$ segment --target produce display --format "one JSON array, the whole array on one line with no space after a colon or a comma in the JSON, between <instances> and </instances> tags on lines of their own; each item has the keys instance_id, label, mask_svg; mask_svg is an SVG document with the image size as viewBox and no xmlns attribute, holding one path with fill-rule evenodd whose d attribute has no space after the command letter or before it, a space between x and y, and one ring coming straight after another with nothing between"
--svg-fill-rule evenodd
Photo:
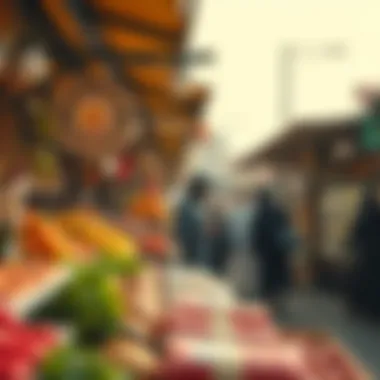
<instances>
[{"instance_id":1,"label":"produce display","mask_svg":"<svg viewBox=\"0 0 380 380\"><path fill-rule=\"evenodd\" d=\"M56 286L66 281L68 273L65 268L43 263L31 263L27 266L21 262L14 262L4 264L0 266L0 300L2 305L6 305L8 309L17 315L22 316L24 315L30 304L35 304L42 300L47 293L54 292Z\"/></svg>"},{"instance_id":2,"label":"produce display","mask_svg":"<svg viewBox=\"0 0 380 380\"><path fill-rule=\"evenodd\" d=\"M157 232L158 233L149 232L142 235L139 240L139 244L140 248L144 253L154 257L163 259L167 258L170 254L170 245L171 247L170 241L163 233Z\"/></svg>"},{"instance_id":3,"label":"produce display","mask_svg":"<svg viewBox=\"0 0 380 380\"><path fill-rule=\"evenodd\" d=\"M83 251L82 252L77 243L76 245L67 233L62 229L58 223L51 218L48 218L34 212L30 212L26 215L21 227L20 236L20 242L24 253L36 259L45 260L71 260L74 258L79 258Z\"/></svg>"},{"instance_id":4,"label":"produce display","mask_svg":"<svg viewBox=\"0 0 380 380\"><path fill-rule=\"evenodd\" d=\"M154 353L150 348L132 341L123 339L112 341L110 341L103 351L105 356L109 358L110 361L124 368L129 368L135 374L141 377L146 377L156 373L159 369L160 361L157 354Z\"/></svg>"},{"instance_id":5,"label":"produce display","mask_svg":"<svg viewBox=\"0 0 380 380\"><path fill-rule=\"evenodd\" d=\"M0 312L0 380L109 380L152 379L163 373L162 366L166 364L166 334L170 329L165 273L173 245L168 233L170 214L165 197L166 185L172 181L174 162L179 162L189 141L185 141L198 116L193 107L189 107L174 84L178 68L171 59L181 53L182 36L187 29L188 20L171 1L116 1L100 0L93 6L73 6L67 2L34 2L30 6L7 1L8 16L11 21L2 32L9 37L9 52L0 71L2 92L0 111L4 127L1 163L4 167L1 185L11 189L17 173L30 177L30 188L21 195L11 191L17 201L7 205L7 197L1 197L2 208L20 216L16 218L4 215L4 233L14 249L7 249L0 263L0 305L6 312ZM144 27L117 33L106 25L99 25L104 13L114 13ZM37 52L43 70L29 70L30 48L28 34L32 35L36 46L43 44L49 54ZM147 55L141 64L129 66L124 54L140 51ZM144 24L148 30L157 25L171 29L158 34L154 45L145 35ZM160 141L167 141L173 133L181 139L175 144L160 144L155 129L160 125ZM84 54L78 53L75 41L79 41ZM61 338L60 330L67 331L65 343ZM161 96L151 98L150 89ZM167 43L166 32L175 43ZM93 32L90 39L87 31L89 26ZM134 83L129 86L129 75Z\"/></svg>"},{"instance_id":6,"label":"produce display","mask_svg":"<svg viewBox=\"0 0 380 380\"><path fill-rule=\"evenodd\" d=\"M238 303L231 290L225 283L200 270L186 270L178 268L163 271L165 260L150 260L153 258L167 258L171 243L163 228L153 223L142 224L139 218L140 231L134 234L126 232L113 220L108 220L96 211L80 208L48 215L34 210L27 213L20 229L21 257L0 266L0 300L9 312L35 321L32 328L5 314L0 314L0 350L8 360L0 359L0 380L31 380L36 373L41 380L56 380L70 378L81 380L93 380L150 379L155 380L236 378L246 380L367 380L365 371L332 339L319 339L312 335L285 332L276 325L268 308L262 305ZM63 344L52 325L70 327L70 344ZM62 277L64 272L71 276Z\"/></svg>"},{"instance_id":7,"label":"produce display","mask_svg":"<svg viewBox=\"0 0 380 380\"><path fill-rule=\"evenodd\" d=\"M74 327L78 341L86 343L90 342L93 343L103 342L107 338L117 334L122 327L122 323L125 310L124 299L119 277L114 273L106 263L103 266L98 263L78 268L72 276L72 280L68 284L54 300L46 305L45 309L41 311L39 318L52 318Z\"/></svg>"},{"instance_id":8,"label":"produce display","mask_svg":"<svg viewBox=\"0 0 380 380\"><path fill-rule=\"evenodd\" d=\"M98 380L131 380L133 379L132 375L128 376L127 373L116 366L112 365L105 357L98 352L80 349L73 347L66 347L66 348L54 351L44 360L40 367L39 376L39 380L65 380L69 379Z\"/></svg>"},{"instance_id":9,"label":"produce display","mask_svg":"<svg viewBox=\"0 0 380 380\"><path fill-rule=\"evenodd\" d=\"M75 211L68 212L58 218L60 224L67 233L71 234L81 241L112 257L129 259L132 261L138 259L138 249L133 239L129 238L126 234L114 227L107 221L100 217L97 213L88 211L77 210Z\"/></svg>"},{"instance_id":10,"label":"produce display","mask_svg":"<svg viewBox=\"0 0 380 380\"><path fill-rule=\"evenodd\" d=\"M136 218L147 221L160 222L166 222L168 219L168 211L165 204L164 200L160 191L154 188L146 187L148 188L144 188L134 195L130 201L128 212Z\"/></svg>"},{"instance_id":11,"label":"produce display","mask_svg":"<svg viewBox=\"0 0 380 380\"><path fill-rule=\"evenodd\" d=\"M26 324L14 318L6 312L0 310L0 378L6 380L31 380L35 375L38 367L51 350L57 348L60 343L60 335L52 326L32 325Z\"/></svg>"}]
</instances>

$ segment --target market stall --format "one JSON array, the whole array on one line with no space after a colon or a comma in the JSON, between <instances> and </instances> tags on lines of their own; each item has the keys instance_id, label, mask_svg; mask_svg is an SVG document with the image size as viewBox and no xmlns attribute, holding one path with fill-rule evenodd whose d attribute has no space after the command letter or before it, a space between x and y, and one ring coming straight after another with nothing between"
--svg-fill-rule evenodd
<instances>
[{"instance_id":1,"label":"market stall","mask_svg":"<svg viewBox=\"0 0 380 380\"><path fill-rule=\"evenodd\" d=\"M200 103L204 103L203 91L189 89L177 80L182 66L192 60L183 49L193 10L190 6L185 11L174 1L155 1L124 2L94 1L89 2L39 1L2 2L1 34L4 38L4 64L0 73L0 114L3 125L0 180L1 184L2 258L0 265L1 341L0 379L4 380L41 378L58 380L67 378L117 380L127 376L141 378L156 373L162 357L163 332L159 324L167 301L164 276L171 249L169 233L170 216L163 195L188 145L196 139Z\"/></svg>"}]
</instances>

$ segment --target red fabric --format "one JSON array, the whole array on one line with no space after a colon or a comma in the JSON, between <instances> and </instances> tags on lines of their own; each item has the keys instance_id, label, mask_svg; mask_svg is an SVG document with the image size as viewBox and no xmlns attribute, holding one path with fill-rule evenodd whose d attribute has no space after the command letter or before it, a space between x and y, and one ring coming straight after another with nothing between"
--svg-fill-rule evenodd
<instances>
[{"instance_id":1,"label":"red fabric","mask_svg":"<svg viewBox=\"0 0 380 380\"><path fill-rule=\"evenodd\" d=\"M171 326L171 333L177 333L195 337L207 337L212 330L213 324L213 311L210 309L195 306L191 305L183 305L176 308L172 311L170 316Z\"/></svg>"},{"instance_id":2,"label":"red fabric","mask_svg":"<svg viewBox=\"0 0 380 380\"><path fill-rule=\"evenodd\" d=\"M312 378L305 364L302 349L288 344L245 346L239 346L231 344L224 344L221 342L205 340L189 340L178 338L169 342L172 346L166 359L166 365L170 367L176 372L188 371L190 367L195 374L213 374L215 380L220 378L219 375L224 376L221 378L232 378L242 380L308 380ZM170 373L167 368L165 373Z\"/></svg>"},{"instance_id":3,"label":"red fabric","mask_svg":"<svg viewBox=\"0 0 380 380\"><path fill-rule=\"evenodd\" d=\"M227 315L228 323L231 327L231 331L233 332L234 339L240 343L244 343L264 341L271 341L278 337L277 329L272 320L271 316L266 308L258 306L253 306L251 307L238 307L231 310Z\"/></svg>"},{"instance_id":4,"label":"red fabric","mask_svg":"<svg viewBox=\"0 0 380 380\"><path fill-rule=\"evenodd\" d=\"M275 326L268 310L264 307L254 305L245 307L236 307L222 311L218 311L210 307L195 304L187 302L183 302L172 309L170 313L171 321L171 333L175 335L178 334L182 336L201 338L213 338L215 333L214 328L216 320L222 321L225 326L223 329L224 336L218 338L235 342L237 344L248 344L262 342L262 343L278 341L279 337L277 326Z\"/></svg>"},{"instance_id":5,"label":"red fabric","mask_svg":"<svg viewBox=\"0 0 380 380\"><path fill-rule=\"evenodd\" d=\"M118 179L125 180L131 177L131 176L134 172L135 168L135 159L131 157L128 157L120 159L119 164L116 175Z\"/></svg>"},{"instance_id":6,"label":"red fabric","mask_svg":"<svg viewBox=\"0 0 380 380\"><path fill-rule=\"evenodd\" d=\"M168 363L161 366L158 376L153 377L156 380L216 380L216 378L212 367L208 364L204 364L194 365L194 363Z\"/></svg>"}]
</instances>

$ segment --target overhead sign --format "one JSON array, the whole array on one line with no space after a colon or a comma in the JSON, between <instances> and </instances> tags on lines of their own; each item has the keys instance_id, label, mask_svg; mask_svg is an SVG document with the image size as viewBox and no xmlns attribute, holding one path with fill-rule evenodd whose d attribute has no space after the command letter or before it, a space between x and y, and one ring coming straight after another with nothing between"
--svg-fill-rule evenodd
<instances>
[{"instance_id":1,"label":"overhead sign","mask_svg":"<svg viewBox=\"0 0 380 380\"><path fill-rule=\"evenodd\" d=\"M364 118L362 123L362 127L360 137L360 144L362 148L369 152L376 152L380 151L380 117L375 115L371 115Z\"/></svg>"}]
</instances>

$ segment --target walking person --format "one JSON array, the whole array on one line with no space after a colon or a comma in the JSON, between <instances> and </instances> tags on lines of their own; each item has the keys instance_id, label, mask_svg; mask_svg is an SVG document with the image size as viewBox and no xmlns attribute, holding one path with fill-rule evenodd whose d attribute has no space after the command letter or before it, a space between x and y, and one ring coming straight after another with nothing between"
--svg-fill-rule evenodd
<instances>
[{"instance_id":1,"label":"walking person","mask_svg":"<svg viewBox=\"0 0 380 380\"><path fill-rule=\"evenodd\" d=\"M358 213L351 238L353 255L353 261L349 297L349 304L351 311L373 320L380 321L380 302L379 298L380 290L380 257L379 253L380 241L380 193L379 188L373 188L366 194L363 204Z\"/></svg>"},{"instance_id":2,"label":"walking person","mask_svg":"<svg viewBox=\"0 0 380 380\"><path fill-rule=\"evenodd\" d=\"M185 264L193 266L200 265L205 261L204 255L207 248L207 244L205 230L205 216L206 212L205 204L210 191L210 186L208 180L203 177L195 177L190 183L184 198L180 203L177 212L175 223L175 232L176 238L182 252L183 260Z\"/></svg>"},{"instance_id":3,"label":"walking person","mask_svg":"<svg viewBox=\"0 0 380 380\"><path fill-rule=\"evenodd\" d=\"M291 283L290 256L295 247L296 242L295 237L288 215L276 201L268 190L264 190L259 193L257 204L257 212L255 217L251 224L250 232L251 240L251 251L255 253L258 260L258 265L260 272L260 297L265 300L273 304L274 308L282 306L282 295Z\"/></svg>"},{"instance_id":4,"label":"walking person","mask_svg":"<svg viewBox=\"0 0 380 380\"><path fill-rule=\"evenodd\" d=\"M218 209L210 210L206 231L206 238L208 249L206 253L208 260L205 264L215 275L222 278L226 276L228 262L231 251L231 240L229 234L226 216L222 210Z\"/></svg>"}]
</instances>

